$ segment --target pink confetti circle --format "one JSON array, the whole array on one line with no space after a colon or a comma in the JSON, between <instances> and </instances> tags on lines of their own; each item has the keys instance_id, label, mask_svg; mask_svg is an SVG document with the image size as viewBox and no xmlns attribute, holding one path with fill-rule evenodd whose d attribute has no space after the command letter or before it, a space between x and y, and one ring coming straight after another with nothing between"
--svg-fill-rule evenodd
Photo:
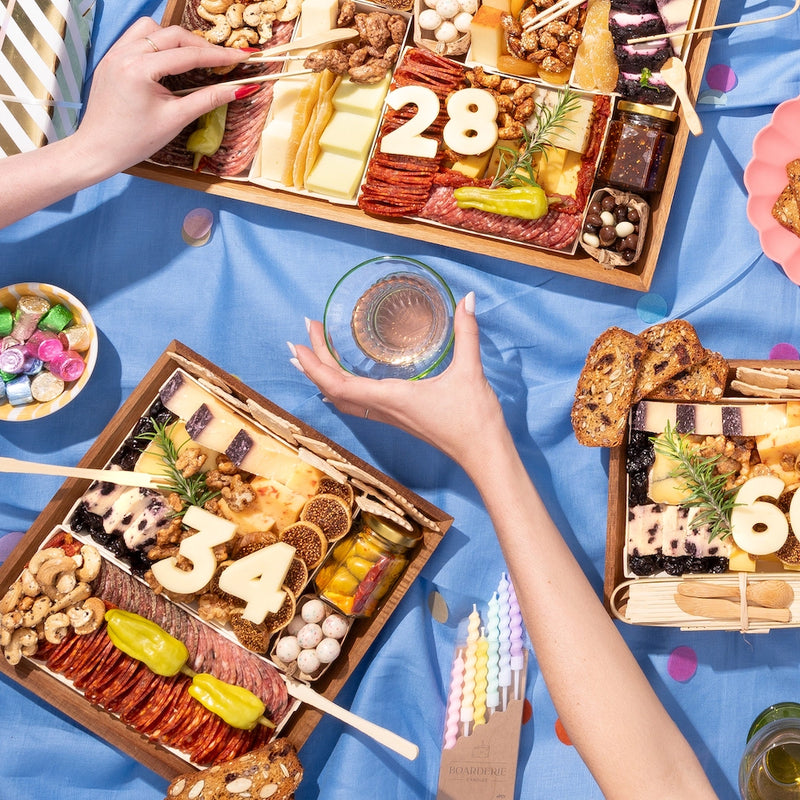
<instances>
[{"instance_id":1,"label":"pink confetti circle","mask_svg":"<svg viewBox=\"0 0 800 800\"><path fill-rule=\"evenodd\" d=\"M708 69L706 76L706 82L711 89L718 90L724 92L729 92L737 86L738 82L737 76L729 66L722 64L715 64Z\"/></svg>"},{"instance_id":2,"label":"pink confetti circle","mask_svg":"<svg viewBox=\"0 0 800 800\"><path fill-rule=\"evenodd\" d=\"M691 679L694 675L697 669L697 654L691 647L685 646L678 646L673 650L668 659L667 670L668 674L675 680L679 682L685 682Z\"/></svg>"},{"instance_id":3,"label":"pink confetti circle","mask_svg":"<svg viewBox=\"0 0 800 800\"><path fill-rule=\"evenodd\" d=\"M795 346L788 343L779 343L772 347L769 353L769 358L772 360L796 360L800 359L800 354Z\"/></svg>"}]
</instances>

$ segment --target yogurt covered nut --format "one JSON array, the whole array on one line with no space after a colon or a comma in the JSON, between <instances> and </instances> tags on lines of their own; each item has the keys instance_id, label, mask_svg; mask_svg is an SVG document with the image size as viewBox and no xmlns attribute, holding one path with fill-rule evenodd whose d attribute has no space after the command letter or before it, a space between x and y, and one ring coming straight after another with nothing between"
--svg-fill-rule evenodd
<instances>
[{"instance_id":1,"label":"yogurt covered nut","mask_svg":"<svg viewBox=\"0 0 800 800\"><path fill-rule=\"evenodd\" d=\"M346 620L341 616L337 614L332 614L323 621L321 628L324 636L336 639L340 639L344 637L348 628Z\"/></svg>"},{"instance_id":2,"label":"yogurt covered nut","mask_svg":"<svg viewBox=\"0 0 800 800\"><path fill-rule=\"evenodd\" d=\"M321 664L320 660L314 649L304 649L299 654L297 658L297 665L300 670L307 675L312 675L320 668Z\"/></svg>"},{"instance_id":3,"label":"yogurt covered nut","mask_svg":"<svg viewBox=\"0 0 800 800\"><path fill-rule=\"evenodd\" d=\"M325 618L326 612L324 603L318 599L311 599L302 606L300 617L307 623L321 623Z\"/></svg>"},{"instance_id":4,"label":"yogurt covered nut","mask_svg":"<svg viewBox=\"0 0 800 800\"><path fill-rule=\"evenodd\" d=\"M297 641L302 649L313 649L322 641L323 637L322 631L319 625L315 623L306 623L297 633Z\"/></svg>"}]
</instances>

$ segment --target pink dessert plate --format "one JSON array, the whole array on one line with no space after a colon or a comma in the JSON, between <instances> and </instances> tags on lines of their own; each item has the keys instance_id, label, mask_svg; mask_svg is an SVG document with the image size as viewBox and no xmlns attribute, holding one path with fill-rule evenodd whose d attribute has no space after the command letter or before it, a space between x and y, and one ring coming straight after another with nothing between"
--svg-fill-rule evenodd
<instances>
[{"instance_id":1,"label":"pink dessert plate","mask_svg":"<svg viewBox=\"0 0 800 800\"><path fill-rule=\"evenodd\" d=\"M754 137L752 158L744 172L744 182L748 192L747 217L758 232L762 249L766 255L780 265L788 278L796 284L800 284L800 238L780 224L772 215L772 209L780 193L788 183L786 164L800 156L800 143L797 138L797 132L800 128L800 96L782 103L775 109L771 121Z\"/></svg>"}]
</instances>

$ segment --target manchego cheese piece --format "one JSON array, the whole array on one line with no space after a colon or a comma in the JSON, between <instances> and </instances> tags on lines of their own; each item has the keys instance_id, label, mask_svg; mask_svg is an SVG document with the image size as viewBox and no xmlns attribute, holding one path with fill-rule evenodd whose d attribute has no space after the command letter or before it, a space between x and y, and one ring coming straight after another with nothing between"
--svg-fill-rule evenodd
<instances>
[{"instance_id":1,"label":"manchego cheese piece","mask_svg":"<svg viewBox=\"0 0 800 800\"><path fill-rule=\"evenodd\" d=\"M729 570L735 572L754 572L756 568L756 559L750 554L740 548L731 542L731 550L729 556Z\"/></svg>"},{"instance_id":2,"label":"manchego cheese piece","mask_svg":"<svg viewBox=\"0 0 800 800\"><path fill-rule=\"evenodd\" d=\"M305 37L323 33L333 30L337 27L337 19L339 11L338 0L303 0L302 11L299 22L300 26L300 36Z\"/></svg>"},{"instance_id":3,"label":"manchego cheese piece","mask_svg":"<svg viewBox=\"0 0 800 800\"><path fill-rule=\"evenodd\" d=\"M151 441L139 457L134 467L135 472L154 475L167 475L168 469L161 449L156 442ZM177 449L181 448L191 441L183 421L179 420L167 426L166 433ZM216 465L216 451L194 444L195 447L199 447L201 452L207 457L201 469L205 473Z\"/></svg>"},{"instance_id":4,"label":"manchego cheese piece","mask_svg":"<svg viewBox=\"0 0 800 800\"><path fill-rule=\"evenodd\" d=\"M471 59L483 65L496 68L498 64L498 58L505 50L504 30L501 23L502 10L482 4L474 16L470 25L471 41Z\"/></svg>"},{"instance_id":5,"label":"manchego cheese piece","mask_svg":"<svg viewBox=\"0 0 800 800\"><path fill-rule=\"evenodd\" d=\"M580 154L574 151L567 151L562 169L556 188L556 194L572 197L576 196L577 190L579 173L582 166L582 158Z\"/></svg>"},{"instance_id":6,"label":"manchego cheese piece","mask_svg":"<svg viewBox=\"0 0 800 800\"><path fill-rule=\"evenodd\" d=\"M677 466L675 460L660 452L656 449L654 462L650 470L648 495L654 503L663 503L671 505L679 505L688 498L690 494L682 480L671 475Z\"/></svg>"},{"instance_id":7,"label":"manchego cheese piece","mask_svg":"<svg viewBox=\"0 0 800 800\"><path fill-rule=\"evenodd\" d=\"M761 461L780 477L789 485L796 484L799 476L794 467L796 459L800 456L800 424L795 426L776 431L765 436L756 437L756 445Z\"/></svg>"},{"instance_id":8,"label":"manchego cheese piece","mask_svg":"<svg viewBox=\"0 0 800 800\"><path fill-rule=\"evenodd\" d=\"M390 84L390 75L388 74L380 81L373 84L360 84L352 82L349 78L342 80L335 92L333 98L334 108L338 111L348 111L374 117L378 116Z\"/></svg>"},{"instance_id":9,"label":"manchego cheese piece","mask_svg":"<svg viewBox=\"0 0 800 800\"><path fill-rule=\"evenodd\" d=\"M558 184L562 173L567 151L562 148L554 147L548 147L544 152L537 154L536 158L537 170L537 181L547 194L553 195L557 192Z\"/></svg>"}]
</instances>

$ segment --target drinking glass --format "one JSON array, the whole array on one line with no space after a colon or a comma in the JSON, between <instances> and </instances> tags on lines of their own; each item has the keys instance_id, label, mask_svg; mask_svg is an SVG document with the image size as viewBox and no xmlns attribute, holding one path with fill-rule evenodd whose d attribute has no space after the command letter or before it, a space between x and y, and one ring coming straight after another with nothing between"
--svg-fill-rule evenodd
<instances>
[{"instance_id":1,"label":"drinking glass","mask_svg":"<svg viewBox=\"0 0 800 800\"><path fill-rule=\"evenodd\" d=\"M742 800L800 800L800 704L788 702L771 705L757 716L748 732L746 748L740 764L739 777L739 789Z\"/></svg>"}]
</instances>

